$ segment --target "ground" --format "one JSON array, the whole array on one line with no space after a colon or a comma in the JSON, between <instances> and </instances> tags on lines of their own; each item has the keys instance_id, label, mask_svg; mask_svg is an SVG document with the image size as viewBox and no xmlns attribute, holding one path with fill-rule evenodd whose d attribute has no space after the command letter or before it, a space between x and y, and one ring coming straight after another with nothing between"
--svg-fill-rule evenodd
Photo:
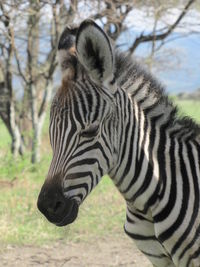
<instances>
[{"instance_id":1,"label":"ground","mask_svg":"<svg viewBox=\"0 0 200 267\"><path fill-rule=\"evenodd\" d=\"M87 242L69 243L57 242L51 245L46 245L41 247L27 246L9 246L0 253L0 266L13 267L41 267L98 267L102 266L107 267L115 266L120 267L149 267L153 266L149 262L136 248L132 241L126 237L119 238L103 238L99 240L90 240Z\"/></svg>"}]
</instances>

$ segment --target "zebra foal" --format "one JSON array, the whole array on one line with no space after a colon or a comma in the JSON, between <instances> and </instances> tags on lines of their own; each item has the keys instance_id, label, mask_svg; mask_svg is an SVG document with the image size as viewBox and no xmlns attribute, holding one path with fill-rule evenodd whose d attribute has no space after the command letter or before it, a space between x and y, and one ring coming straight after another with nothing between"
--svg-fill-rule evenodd
<instances>
[{"instance_id":1,"label":"zebra foal","mask_svg":"<svg viewBox=\"0 0 200 267\"><path fill-rule=\"evenodd\" d=\"M127 213L124 230L135 242L138 247L156 267L200 267L200 261L200 169L200 127L191 120L186 118L178 119L177 110L164 93L162 87L152 76L126 55L114 50L105 32L90 20L84 20L78 29L66 27L60 38L58 50L62 72L62 83L53 100L51 106L49 131L51 144L53 151L53 156L49 171L38 198L38 208L46 217L49 221L59 226L63 226L73 222L77 216L80 205L91 191L98 183L103 175L108 174L126 201L127 207Z\"/></svg>"}]
</instances>

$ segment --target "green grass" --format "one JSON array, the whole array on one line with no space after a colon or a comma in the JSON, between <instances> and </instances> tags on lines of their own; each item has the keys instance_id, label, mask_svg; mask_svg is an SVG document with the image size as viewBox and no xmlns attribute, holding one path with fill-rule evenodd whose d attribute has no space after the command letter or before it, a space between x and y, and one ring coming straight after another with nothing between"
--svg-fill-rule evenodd
<instances>
[{"instance_id":1,"label":"green grass","mask_svg":"<svg viewBox=\"0 0 200 267\"><path fill-rule=\"evenodd\" d=\"M51 224L41 215L37 209L36 204L37 197L42 183L42 177L41 173L37 171L29 174L29 177L25 177L24 175L17 180L15 185L11 188L6 187L1 189L0 200L0 244L40 244L45 243L51 240L60 239L78 241L79 239L86 240L90 237L107 235L116 232L122 231L123 221L125 214L124 206L122 203L123 201L107 176L103 180L99 185L91 194L91 196L85 201L80 210L79 216L75 223L67 227L59 228Z\"/></svg>"},{"instance_id":2,"label":"green grass","mask_svg":"<svg viewBox=\"0 0 200 267\"><path fill-rule=\"evenodd\" d=\"M125 217L125 207L124 202L109 178L105 176L98 186L94 190L81 207L78 218L72 225L63 228L59 228L49 223L38 211L36 205L37 197L48 170L51 158L51 153L46 141L43 150L42 157L42 161L34 166L29 163L29 157L26 156L22 159L13 159L9 151L10 138L3 124L0 121L0 244L40 244L60 239L66 241L70 240L76 242L87 239L91 237L97 237L123 233L123 224ZM190 115L196 120L200 122L200 101L176 101L180 107L180 114ZM46 123L45 128L48 129L48 123ZM15 180L11 183L14 178Z\"/></svg>"},{"instance_id":3,"label":"green grass","mask_svg":"<svg viewBox=\"0 0 200 267\"><path fill-rule=\"evenodd\" d=\"M180 110L179 114L180 113L182 115L186 115L191 117L195 120L200 123L200 101L196 100L178 100L174 101L176 102Z\"/></svg>"}]
</instances>

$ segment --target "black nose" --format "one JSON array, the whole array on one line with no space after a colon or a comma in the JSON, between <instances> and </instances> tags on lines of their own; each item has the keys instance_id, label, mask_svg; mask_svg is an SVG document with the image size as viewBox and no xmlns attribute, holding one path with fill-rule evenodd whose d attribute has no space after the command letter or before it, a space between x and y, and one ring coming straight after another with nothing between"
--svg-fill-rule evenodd
<instances>
[{"instance_id":1,"label":"black nose","mask_svg":"<svg viewBox=\"0 0 200 267\"><path fill-rule=\"evenodd\" d=\"M59 226L63 226L73 222L76 218L78 213L78 206L75 200L65 198L60 188L45 186L45 184L42 188L38 198L37 204L38 208L45 216L49 221Z\"/></svg>"},{"instance_id":2,"label":"black nose","mask_svg":"<svg viewBox=\"0 0 200 267\"><path fill-rule=\"evenodd\" d=\"M46 213L46 212L52 215L53 216L60 216L63 214L65 207L65 200L59 195L57 193L53 194L50 195L45 192L41 192L38 198L38 204L37 202L38 208L42 213Z\"/></svg>"}]
</instances>

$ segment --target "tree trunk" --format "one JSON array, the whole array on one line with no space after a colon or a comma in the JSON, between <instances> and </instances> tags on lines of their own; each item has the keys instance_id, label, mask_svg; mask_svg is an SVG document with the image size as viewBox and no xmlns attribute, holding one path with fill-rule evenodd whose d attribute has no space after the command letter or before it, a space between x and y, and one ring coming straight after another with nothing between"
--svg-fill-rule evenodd
<instances>
[{"instance_id":1,"label":"tree trunk","mask_svg":"<svg viewBox=\"0 0 200 267\"><path fill-rule=\"evenodd\" d=\"M22 156L24 153L24 142L20 132L19 128L14 119L15 117L14 112L12 111L10 111L10 120L7 120L4 115L0 111L0 116L10 135L11 139L11 152L16 158L19 154L20 155Z\"/></svg>"},{"instance_id":2,"label":"tree trunk","mask_svg":"<svg viewBox=\"0 0 200 267\"><path fill-rule=\"evenodd\" d=\"M24 151L24 146L23 139L21 135L20 130L16 122L16 118L15 107L14 103L12 90L13 90L11 81L9 83L10 75L8 75L8 74L4 76L8 79L6 82L0 82L0 117L4 123L10 135L11 139L11 152L15 157L19 155L23 155ZM8 85L8 89L5 85L6 84Z\"/></svg>"},{"instance_id":3,"label":"tree trunk","mask_svg":"<svg viewBox=\"0 0 200 267\"><path fill-rule=\"evenodd\" d=\"M34 134L33 132L32 147L32 154L31 161L32 163L36 163L40 161L40 153L41 137L43 123L39 122L38 123L34 125L34 130L33 128Z\"/></svg>"},{"instance_id":4,"label":"tree trunk","mask_svg":"<svg viewBox=\"0 0 200 267\"><path fill-rule=\"evenodd\" d=\"M35 91L33 87L32 90L32 99L31 104L32 124L33 132L32 149L32 153L31 162L34 163L39 162L40 160L40 151L42 132L42 128L45 120L47 109L47 105L50 99L52 94L53 84L52 80L46 80L45 89L46 87L44 94L42 104L41 104L39 112L37 111L37 107L36 98L34 97Z\"/></svg>"},{"instance_id":5,"label":"tree trunk","mask_svg":"<svg viewBox=\"0 0 200 267\"><path fill-rule=\"evenodd\" d=\"M12 154L16 157L18 154L23 155L24 151L24 147L23 142L18 125L16 123L15 117L15 112L14 103L11 103L10 106L10 130L12 141L11 150Z\"/></svg>"}]
</instances>

